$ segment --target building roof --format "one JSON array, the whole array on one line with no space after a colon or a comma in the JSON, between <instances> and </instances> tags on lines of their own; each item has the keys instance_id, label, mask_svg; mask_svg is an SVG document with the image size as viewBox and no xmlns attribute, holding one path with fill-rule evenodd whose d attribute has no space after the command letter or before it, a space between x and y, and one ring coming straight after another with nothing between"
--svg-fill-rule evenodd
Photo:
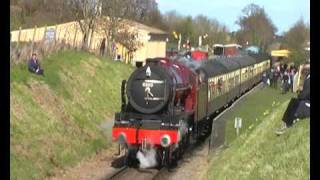
<instances>
[{"instance_id":1,"label":"building roof","mask_svg":"<svg viewBox=\"0 0 320 180\"><path fill-rule=\"evenodd\" d=\"M225 45L221 44L214 44L213 47L223 47Z\"/></svg>"},{"instance_id":2,"label":"building roof","mask_svg":"<svg viewBox=\"0 0 320 180\"><path fill-rule=\"evenodd\" d=\"M239 47L237 48L241 47L240 48L243 46L236 44L227 44L223 46L226 47Z\"/></svg>"},{"instance_id":3,"label":"building roof","mask_svg":"<svg viewBox=\"0 0 320 180\"><path fill-rule=\"evenodd\" d=\"M248 51L250 51L257 54L258 53L259 53L260 48L256 46L250 46L245 49Z\"/></svg>"},{"instance_id":4,"label":"building roof","mask_svg":"<svg viewBox=\"0 0 320 180\"><path fill-rule=\"evenodd\" d=\"M164 31L157 28L151 27L135 21L125 19L124 22L128 25L132 27L136 28L140 30L143 30L149 33L154 34L166 34L168 33Z\"/></svg>"},{"instance_id":5,"label":"building roof","mask_svg":"<svg viewBox=\"0 0 320 180\"><path fill-rule=\"evenodd\" d=\"M271 52L271 56L276 57L289 57L290 51L288 50L274 50L272 51Z\"/></svg>"},{"instance_id":6,"label":"building roof","mask_svg":"<svg viewBox=\"0 0 320 180\"><path fill-rule=\"evenodd\" d=\"M137 22L131 21L133 26L137 27L136 28L144 30L150 32L148 33L157 34L166 34L168 33L164 31L156 28L145 25Z\"/></svg>"}]
</instances>

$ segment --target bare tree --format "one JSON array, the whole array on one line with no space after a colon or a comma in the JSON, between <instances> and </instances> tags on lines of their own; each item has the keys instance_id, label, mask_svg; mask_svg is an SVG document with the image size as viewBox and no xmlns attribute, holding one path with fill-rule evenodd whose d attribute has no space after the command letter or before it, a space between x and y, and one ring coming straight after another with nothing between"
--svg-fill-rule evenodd
<instances>
[{"instance_id":1,"label":"bare tree","mask_svg":"<svg viewBox=\"0 0 320 180\"><path fill-rule=\"evenodd\" d=\"M250 4L247 6L242 10L243 16L239 17L238 21L236 23L240 26L240 30L237 33L237 35L238 43L245 45L247 41L248 42L252 45L260 46L263 50L267 49L267 47L273 40L275 33L277 29L272 22L264 10L264 9L255 4Z\"/></svg>"},{"instance_id":2,"label":"bare tree","mask_svg":"<svg viewBox=\"0 0 320 180\"><path fill-rule=\"evenodd\" d=\"M107 54L110 55L112 51L112 45L110 42L116 41L117 42L116 36L121 30L121 34L125 37L129 37L131 32L127 35L124 35L124 33L128 33L130 31L123 31L123 29L125 29L132 25L127 19L135 20L136 19L140 19L143 15L145 12L144 4L140 2L144 1L142 0L109 0L105 1L102 1L102 15L106 15L105 16L99 24L101 25L99 28L104 31L105 34L107 38L106 44L107 50Z\"/></svg>"},{"instance_id":3,"label":"bare tree","mask_svg":"<svg viewBox=\"0 0 320 180\"><path fill-rule=\"evenodd\" d=\"M170 35L174 31L178 33L182 33L177 30L178 23L179 25L183 20L183 16L182 16L175 11L173 10L174 11L170 11L163 15L164 27L164 28ZM170 38L170 42L178 42L178 40L174 38L176 37L171 36Z\"/></svg>"},{"instance_id":4,"label":"bare tree","mask_svg":"<svg viewBox=\"0 0 320 180\"><path fill-rule=\"evenodd\" d=\"M94 31L96 21L101 12L100 10L101 4L101 0L70 0L70 2L69 6L74 16L74 18L78 23L83 34L82 50L83 49L87 49L88 47L88 41L90 33Z\"/></svg>"},{"instance_id":5,"label":"bare tree","mask_svg":"<svg viewBox=\"0 0 320 180\"><path fill-rule=\"evenodd\" d=\"M307 24L304 23L303 19L301 19L295 23L289 30L289 31L284 34L284 42L289 48L296 49L303 49L303 46L305 46L307 41L311 40L310 39L310 30Z\"/></svg>"},{"instance_id":6,"label":"bare tree","mask_svg":"<svg viewBox=\"0 0 320 180\"><path fill-rule=\"evenodd\" d=\"M141 42L137 40L138 34L138 33L134 31L130 31L126 29L123 30L119 32L115 35L115 41L121 44L128 50L129 60L130 61L132 60L132 56L135 51L142 46L142 44Z\"/></svg>"},{"instance_id":7,"label":"bare tree","mask_svg":"<svg viewBox=\"0 0 320 180\"><path fill-rule=\"evenodd\" d=\"M203 45L207 45L211 46L214 43L225 43L227 40L228 30L225 25L222 24L215 19L209 19L208 17L201 15L196 16L195 18L187 17L180 15L175 11L169 11L163 16L163 20L167 30L171 35L173 31L177 32L179 35L181 32L183 41L184 43L188 38L193 46L198 44L199 36L203 36L202 43L203 41ZM169 41L176 43L177 41L172 35Z\"/></svg>"},{"instance_id":8,"label":"bare tree","mask_svg":"<svg viewBox=\"0 0 320 180\"><path fill-rule=\"evenodd\" d=\"M294 62L298 64L303 63L306 59L304 49L307 45L307 44L310 40L310 29L309 25L304 23L303 19L299 19L288 31L289 32L284 33L284 37L283 40L284 46L288 47L288 48L291 52L290 56L289 58Z\"/></svg>"},{"instance_id":9,"label":"bare tree","mask_svg":"<svg viewBox=\"0 0 320 180\"><path fill-rule=\"evenodd\" d=\"M102 4L102 14L106 16L107 17L102 18L101 20L99 28L104 32L107 38L106 44L107 50L107 54L110 55L112 51L111 50L111 43L109 42L112 42L116 33L117 29L121 29L121 23L123 19L127 12L128 8L126 5L126 0L123 1L119 0L109 0L107 1L103 1Z\"/></svg>"}]
</instances>

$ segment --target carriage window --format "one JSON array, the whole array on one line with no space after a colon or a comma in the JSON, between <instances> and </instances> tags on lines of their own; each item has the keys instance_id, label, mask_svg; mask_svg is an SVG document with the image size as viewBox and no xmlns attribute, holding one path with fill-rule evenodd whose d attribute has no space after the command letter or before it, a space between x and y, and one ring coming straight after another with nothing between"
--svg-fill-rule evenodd
<instances>
[{"instance_id":1,"label":"carriage window","mask_svg":"<svg viewBox=\"0 0 320 180\"><path fill-rule=\"evenodd\" d=\"M228 82L228 89L232 89L234 85L234 81L233 83L234 79L233 77L235 76L231 76L232 78L229 77Z\"/></svg>"},{"instance_id":2,"label":"carriage window","mask_svg":"<svg viewBox=\"0 0 320 180\"><path fill-rule=\"evenodd\" d=\"M214 92L214 97L216 97L220 94L219 93L218 87L219 88L218 78L215 78L214 83L215 81Z\"/></svg>"},{"instance_id":3,"label":"carriage window","mask_svg":"<svg viewBox=\"0 0 320 180\"><path fill-rule=\"evenodd\" d=\"M210 87L211 97L214 98L216 94L215 91L215 80L212 80L210 83Z\"/></svg>"},{"instance_id":4,"label":"carriage window","mask_svg":"<svg viewBox=\"0 0 320 180\"><path fill-rule=\"evenodd\" d=\"M244 77L246 80L247 76L248 68L245 69Z\"/></svg>"},{"instance_id":5,"label":"carriage window","mask_svg":"<svg viewBox=\"0 0 320 180\"><path fill-rule=\"evenodd\" d=\"M223 93L222 90L223 81L222 77L218 79L218 89L219 95Z\"/></svg>"},{"instance_id":6,"label":"carriage window","mask_svg":"<svg viewBox=\"0 0 320 180\"><path fill-rule=\"evenodd\" d=\"M199 75L199 81L201 84L205 82L205 74L202 72L200 72Z\"/></svg>"}]
</instances>

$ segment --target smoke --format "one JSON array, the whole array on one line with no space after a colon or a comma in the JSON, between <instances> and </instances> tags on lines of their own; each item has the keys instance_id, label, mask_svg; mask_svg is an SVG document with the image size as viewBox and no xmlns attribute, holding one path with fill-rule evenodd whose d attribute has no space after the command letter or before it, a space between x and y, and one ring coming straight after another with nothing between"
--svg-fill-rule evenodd
<instances>
[{"instance_id":1,"label":"smoke","mask_svg":"<svg viewBox=\"0 0 320 180\"><path fill-rule=\"evenodd\" d=\"M139 151L138 150L137 157L138 161L139 159L140 164L140 168L144 168L143 169L155 167L157 165L156 154L156 150L153 148L150 149L143 152Z\"/></svg>"},{"instance_id":2,"label":"smoke","mask_svg":"<svg viewBox=\"0 0 320 180\"><path fill-rule=\"evenodd\" d=\"M179 142L181 139L181 138L185 136L188 132L188 125L186 121L180 120L179 123L179 131L180 135L179 139L180 137Z\"/></svg>"}]
</instances>

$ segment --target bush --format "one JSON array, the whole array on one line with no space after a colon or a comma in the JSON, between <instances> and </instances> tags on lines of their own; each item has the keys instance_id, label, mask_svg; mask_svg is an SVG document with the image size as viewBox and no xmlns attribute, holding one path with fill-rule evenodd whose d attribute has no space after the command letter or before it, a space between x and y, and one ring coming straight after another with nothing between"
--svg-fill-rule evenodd
<instances>
[{"instance_id":1,"label":"bush","mask_svg":"<svg viewBox=\"0 0 320 180\"><path fill-rule=\"evenodd\" d=\"M303 64L306 63L306 56L304 51L302 50L290 50L291 52L289 56L289 59L297 65Z\"/></svg>"}]
</instances>

